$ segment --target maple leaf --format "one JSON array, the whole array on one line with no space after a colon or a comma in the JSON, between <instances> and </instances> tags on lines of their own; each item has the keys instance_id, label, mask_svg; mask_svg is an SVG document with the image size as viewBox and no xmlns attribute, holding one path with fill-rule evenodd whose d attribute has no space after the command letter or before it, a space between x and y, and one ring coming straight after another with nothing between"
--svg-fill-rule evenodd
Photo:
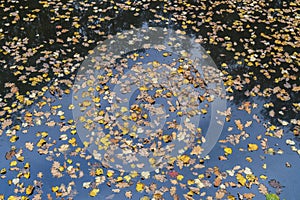
<instances>
[{"instance_id":1,"label":"maple leaf","mask_svg":"<svg viewBox=\"0 0 300 200\"><path fill-rule=\"evenodd\" d=\"M131 191L127 191L125 194L126 198L131 199L132 197L132 192Z\"/></svg>"},{"instance_id":2,"label":"maple leaf","mask_svg":"<svg viewBox=\"0 0 300 200\"><path fill-rule=\"evenodd\" d=\"M191 152L191 155L200 155L203 150L198 144L197 146L195 146Z\"/></svg>"},{"instance_id":3,"label":"maple leaf","mask_svg":"<svg viewBox=\"0 0 300 200\"><path fill-rule=\"evenodd\" d=\"M169 172L170 177L175 178L176 178L179 173L175 171L170 171L172 172Z\"/></svg>"},{"instance_id":4,"label":"maple leaf","mask_svg":"<svg viewBox=\"0 0 300 200\"><path fill-rule=\"evenodd\" d=\"M32 151L34 147L34 144L31 142L27 142L26 141L25 146L29 151Z\"/></svg>"},{"instance_id":5,"label":"maple leaf","mask_svg":"<svg viewBox=\"0 0 300 200\"><path fill-rule=\"evenodd\" d=\"M285 187L281 185L280 182L274 179L271 179L269 182L270 186L276 189L276 193L279 194L281 193L282 189L283 188Z\"/></svg>"}]
</instances>

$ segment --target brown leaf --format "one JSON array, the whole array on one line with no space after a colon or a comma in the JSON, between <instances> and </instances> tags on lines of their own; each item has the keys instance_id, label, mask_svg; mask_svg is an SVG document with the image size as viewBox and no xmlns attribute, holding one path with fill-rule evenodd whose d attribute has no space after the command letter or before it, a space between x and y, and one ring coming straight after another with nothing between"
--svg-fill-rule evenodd
<instances>
[{"instance_id":1,"label":"brown leaf","mask_svg":"<svg viewBox=\"0 0 300 200\"><path fill-rule=\"evenodd\" d=\"M219 187L221 183L221 179L222 178L219 177L215 178L214 183L214 185L215 187Z\"/></svg>"},{"instance_id":2,"label":"brown leaf","mask_svg":"<svg viewBox=\"0 0 300 200\"><path fill-rule=\"evenodd\" d=\"M243 128L243 125L240 120L235 120L235 123L237 127L239 130L243 130L244 126Z\"/></svg>"},{"instance_id":3,"label":"brown leaf","mask_svg":"<svg viewBox=\"0 0 300 200\"><path fill-rule=\"evenodd\" d=\"M266 195L268 192L268 191L267 187L263 184L259 184L258 191L259 189L259 193Z\"/></svg>"},{"instance_id":4,"label":"brown leaf","mask_svg":"<svg viewBox=\"0 0 300 200\"><path fill-rule=\"evenodd\" d=\"M26 148L30 151L32 151L34 147L34 144L30 142L26 142L25 145Z\"/></svg>"},{"instance_id":5,"label":"brown leaf","mask_svg":"<svg viewBox=\"0 0 300 200\"><path fill-rule=\"evenodd\" d=\"M195 146L191 152L191 155L200 155L203 150L198 144L197 146Z\"/></svg>"},{"instance_id":6,"label":"brown leaf","mask_svg":"<svg viewBox=\"0 0 300 200\"><path fill-rule=\"evenodd\" d=\"M248 200L250 200L257 195L253 194L254 193L246 193L242 195L244 196L243 197L247 199Z\"/></svg>"},{"instance_id":7,"label":"brown leaf","mask_svg":"<svg viewBox=\"0 0 300 200\"><path fill-rule=\"evenodd\" d=\"M224 197L225 193L226 192L222 190L218 190L215 194L216 199L222 199Z\"/></svg>"},{"instance_id":8,"label":"brown leaf","mask_svg":"<svg viewBox=\"0 0 300 200\"><path fill-rule=\"evenodd\" d=\"M132 197L132 192L131 191L127 191L125 194L125 196L129 199L133 198Z\"/></svg>"},{"instance_id":9,"label":"brown leaf","mask_svg":"<svg viewBox=\"0 0 300 200\"><path fill-rule=\"evenodd\" d=\"M5 156L6 160L11 160L14 155L16 154L15 150L11 150L5 154Z\"/></svg>"}]
</instances>

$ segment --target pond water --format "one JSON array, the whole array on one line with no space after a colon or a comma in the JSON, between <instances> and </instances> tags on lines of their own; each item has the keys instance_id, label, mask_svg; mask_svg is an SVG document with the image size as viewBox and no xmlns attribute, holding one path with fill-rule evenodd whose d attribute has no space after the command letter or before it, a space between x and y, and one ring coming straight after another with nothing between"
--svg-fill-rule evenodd
<instances>
[{"instance_id":1,"label":"pond water","mask_svg":"<svg viewBox=\"0 0 300 200\"><path fill-rule=\"evenodd\" d=\"M270 193L276 193L282 199L298 199L296 188L299 182L298 167L300 163L299 156L300 107L299 84L299 36L299 13L299 3L291 1L256 2L162 1L16 1L0 1L0 114L1 118L0 147L2 157L0 162L1 178L0 199L26 196L30 199L161 199L264 199ZM171 30L179 30L205 49L223 76L222 82L226 95L226 105L222 109L224 120L218 141L209 153L203 157L191 153L197 144L194 140L191 148L180 153L173 164L167 164L163 168L145 173L136 174L127 170L123 172L94 158L92 151L87 149L72 107L74 101L76 77L88 56L93 54L92 50L104 41L123 31L133 30L135 26L150 31L148 27L159 27ZM156 62L169 64L179 60L180 55L172 53L165 56L168 51L148 50L124 52L130 56L126 65L131 67L140 61L144 64ZM198 105L203 112L199 117L198 127L203 129L199 141L209 130L209 124L214 123L212 103L205 99ZM104 97L106 95L104 85L108 86L110 92L114 90L113 82L100 85L101 110L105 110L109 103ZM129 105L138 104L144 106L145 102L137 100L140 90L130 96ZM168 109L166 114L177 121L182 119ZM156 103L170 106L165 98L156 98ZM163 128L166 134L172 134L165 123ZM155 89L149 91L150 96L155 96ZM199 96L203 95L202 89L197 89ZM167 46L168 37L161 44ZM173 66L178 71L180 63ZM150 115L149 110L142 114ZM176 100L168 102L175 105ZM119 74L115 69L112 74ZM108 59L114 56L106 55ZM158 142L157 138L151 142ZM144 147L149 148L151 143Z\"/></svg>"}]
</instances>

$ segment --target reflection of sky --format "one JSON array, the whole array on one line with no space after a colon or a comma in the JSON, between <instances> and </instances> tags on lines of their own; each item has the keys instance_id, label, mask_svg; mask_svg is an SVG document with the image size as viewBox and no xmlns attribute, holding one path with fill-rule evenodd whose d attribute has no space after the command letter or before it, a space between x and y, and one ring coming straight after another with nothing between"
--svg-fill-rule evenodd
<instances>
[{"instance_id":1,"label":"reflection of sky","mask_svg":"<svg viewBox=\"0 0 300 200\"><path fill-rule=\"evenodd\" d=\"M260 141L255 138L260 134L264 135L265 130L262 124L263 120L259 125L255 120L250 127L246 128L246 132L250 134L250 138L245 141L241 141L238 145L234 146L229 145L233 150L233 154L228 156L228 161L219 161L218 156L223 154L222 144L217 144L210 154L210 160L205 161L206 168L194 171L200 173L204 173L207 168L217 166L223 171L230 169L239 164L242 168L249 167L256 176L263 174L267 175L269 179L261 182L267 185L267 181L274 178L280 182L285 188L280 196L286 199L297 199L296 187L299 177L297 167L300 163L297 155L285 144L285 140L289 138L288 134L282 139L268 138L268 143L270 147L274 147L275 150L280 148L284 151L284 155L266 155L260 150L251 153L247 151L239 152L237 148L242 148L246 149L248 143L254 143L259 144ZM79 162L85 175L79 179L71 179L67 174L60 178L53 178L50 172L52 162L46 160L47 155L40 155L36 152L37 148L30 152L24 148L25 162L31 163L30 171L32 177L28 180L21 178L21 182L28 184L32 184L34 179L40 180L35 176L39 172L43 172L44 176L42 179L43 185L43 199L45 199L47 193L51 193L51 187L62 183L67 186L70 181L75 181L78 194L75 199L89 199L88 193L91 189L83 189L81 183L94 180L88 175L89 171L88 161L78 157L73 159L73 163ZM44 125L28 127L28 133L24 134L18 132L20 139L14 144L18 147L22 147L27 140L36 143L39 139L34 135L39 131L47 131L52 139L57 140L56 147L63 143L58 140L60 133L59 128L55 127L51 128ZM111 197L111 199L125 199L124 195L124 191L131 190L133 193L133 199L136 199L147 194L135 192L135 184L124 190L122 188L120 193L113 193L114 186L108 187L105 183L99 186L100 192L98 198L106 199L102 197ZM230 122L226 122L220 139L224 139L228 134L227 130L229 126L235 127L234 122L235 119L241 119L243 123L252 119L251 115L245 114L245 111L238 110L236 106L231 105L232 109L232 118ZM57 99L53 105L61 105L67 120L72 118L72 113L67 108L71 101L71 97L69 94L61 99ZM12 191L14 186L8 186L7 180L15 177L17 173L8 171L6 179L1 179L0 184L2 185L1 190L6 196L13 195ZM226 189L231 193L236 196L238 192L243 193L253 192L257 195L254 199L261 199L265 198L261 194L257 193L257 186L253 185L252 189L240 188ZM170 188L171 184L168 180L166 183L161 183L153 179L143 180L136 178L132 182L140 181L146 184L157 183L159 188L163 186ZM9 151L10 144L6 137L1 137L0 149L2 153ZM189 169L185 168L181 171L176 167L174 169L185 176L184 181L186 182L192 175ZM213 188L201 189L201 192L205 191L209 195L213 195L217 189ZM9 161L2 160L0 168L9 168ZM178 194L188 193L188 189L181 189L177 186ZM63 164L64 160L63 155L54 159ZM244 158L251 155L253 162L249 164ZM257 114L260 118L260 107L251 112ZM288 161L293 166L290 168L286 168L284 163ZM227 177L226 181L235 181L235 177ZM261 167L263 163L267 163L267 169L265 170ZM39 108L32 106L29 111L39 110ZM55 121L59 121L58 117L53 116L49 117ZM42 111L47 111L51 109L46 105ZM166 192L165 199L172 199ZM82 146L77 135L75 135L79 145ZM265 160L261 160L260 155L267 157ZM92 158L89 162L93 163L98 162ZM18 162L19 168L25 164ZM232 133L239 133L235 128ZM171 178L167 174L167 179ZM273 188L271 192L276 192ZM260 101L256 103L263 104ZM69 130L65 133L69 134ZM278 142L278 146L274 145Z\"/></svg>"},{"instance_id":2,"label":"reflection of sky","mask_svg":"<svg viewBox=\"0 0 300 200\"><path fill-rule=\"evenodd\" d=\"M142 113L145 112L150 115L147 120L152 125L148 126L141 125L137 126L145 131L155 132L159 129L163 129L165 134L171 135L174 132L179 133L175 128L168 128L168 124L174 120L186 130L189 139L193 139L192 134L196 135L188 130L184 124L186 117L178 117L177 111L187 112L193 110L196 106L192 107L188 106L181 106L181 104L189 105L191 96L197 100L199 95L203 95L205 91L201 87L195 88L190 86L193 84L182 84L178 90L175 86L176 82L183 79L183 75L171 75L171 70L164 66L160 67L153 67L152 62L158 62L162 64L172 66L176 69L181 65L187 64L188 60L184 60L182 63L178 62L179 55L173 52L170 56L164 56L165 51L159 51L151 48L149 49L141 49L127 53L122 58L132 55L137 52L138 56L134 59L128 58L125 63L128 65L128 69L125 68L120 77L118 73L121 71L118 67L112 69L114 75L117 77L120 84L116 84L109 81L104 84L109 87L111 92L117 94L110 104L107 100L103 100L97 110L105 110L112 105L118 105L118 108L108 112L109 116L114 116L118 109L124 107L129 108L135 104L139 105L142 109ZM146 92L153 97L157 89L163 89L162 95L174 90L179 96L167 98L161 97L156 98L152 106L157 107L162 107L163 114L152 114L147 112L147 108L142 108L144 104L149 104L144 100L136 98L140 93L139 87L145 85L150 89ZM204 133L207 131L211 114L211 106L206 100L198 105L198 110L203 109L207 110L207 114L190 117L190 123L202 129ZM81 116L84 116L93 120L93 116L89 117L89 110L81 111L80 107L76 106L85 100L90 100L90 97L86 98L81 98L83 93L86 92L86 88L81 88L74 95L79 96L78 100L73 99L75 106L73 112L75 119ZM178 156L178 151L186 147L187 142L175 140L166 145L163 143L163 148L168 148L167 145L175 145L175 148L167 155L174 156ZM128 162L124 163L125 159L121 159L111 156L115 160L112 164L110 161L111 167L117 168L118 165L121 165L125 171L133 171ZM87 137L91 139L91 131L85 129L84 124L77 120L77 129L82 140ZM114 122L122 125L126 122L129 128L129 132L136 132L129 127L136 126L136 123L129 120L124 120L120 117ZM135 154L138 161L133 163L148 163L149 157L159 159L150 152L150 156L147 158ZM132 139L127 135L122 136L122 138L132 140L135 144L147 135L139 133L138 139ZM157 83L161 86L150 90L151 77L157 77ZM93 69L92 74L95 77L99 75L106 76L104 68L97 71ZM104 125L97 125L93 130L100 129L103 133L108 134L109 130ZM175 106L180 103L179 109L174 112L169 111L168 101ZM142 169L135 168L135 170L153 171L156 169L146 164ZM83 85L86 79L82 78L75 81L75 87ZM135 65L137 65L144 69L139 72L130 69ZM99 94L95 91L94 95L103 99L107 98L107 94ZM153 143L159 140L156 138L148 144L144 145L144 148L149 148ZM83 76L87 78L91 75L82 73L79 70L77 77ZM91 152L98 147L95 145L90 145L88 150ZM102 156L108 151L106 150L96 150ZM121 153L120 147L112 153L114 155ZM155 72L156 76L150 76L146 74L149 71ZM206 66L207 62L202 61L201 66L195 66L199 68ZM131 88L125 94L122 89L126 87ZM128 117L131 113L127 111L121 114ZM91 58L86 59L86 61L91 60L95 56L97 59L98 52ZM84 64L83 62L82 66L88 66L92 67L95 64ZM194 140L201 139L197 135ZM116 63L119 64L120 59L117 59ZM99 83L94 83L95 88ZM209 105L209 107L205 109L205 105ZM121 102L116 101L117 97ZM195 76L194 72L190 73ZM113 128L115 131L117 128Z\"/></svg>"},{"instance_id":3,"label":"reflection of sky","mask_svg":"<svg viewBox=\"0 0 300 200\"><path fill-rule=\"evenodd\" d=\"M244 130L251 135L247 140L241 142L235 146L229 145L233 149L233 153L229 156L227 161L219 161L218 156L223 154L223 149L221 148L221 144L215 146L210 155L211 159L206 162L205 166L208 167L218 166L221 172L232 168L237 165L241 166L241 168L249 167L252 171L254 175L258 176L262 174L266 175L268 179L264 181L259 179L260 182L265 184L274 194L276 190L270 187L267 182L271 179L277 179L284 187L282 193L279 197L287 199L298 199L298 196L296 192L297 183L299 182L298 170L297 170L300 163L297 153L291 151L289 146L285 144L285 140L291 137L291 133L286 132L282 139L268 137L268 146L272 147L276 150L281 149L284 151L284 155L265 155L261 149L255 152L247 152L247 145L249 143L254 143L258 144L261 142L255 138L259 135L264 136L265 130L262 123L268 123L262 120L263 117L261 116L260 111L264 102L261 101L254 98L255 102L260 105L256 110L252 110L252 114L257 114L262 121L259 125L255 120L252 119L252 115L244 114L247 112L238 110L235 105L229 105L232 109L232 118L230 122L226 122L220 139L225 139L228 134L227 129L230 126L235 127L234 120L237 119L241 119L243 125L246 121L253 120L253 124ZM251 190L244 187L240 188L226 189L236 196L237 193L247 193L251 192L257 195L254 199L261 199L265 198L261 194L257 193L257 186L253 185ZM245 159L248 155L253 159L253 163L248 163ZM292 166L291 168L287 168L284 164L288 161ZM208 189L207 193L213 195L214 189ZM242 152L238 151L239 147L245 149L246 151ZM265 162L267 165L267 169L263 169L262 166ZM236 128L231 133L239 133ZM260 156L266 156L265 160L261 160ZM230 182L230 177L225 180ZM233 177L232 181L235 181L235 177Z\"/></svg>"},{"instance_id":4,"label":"reflection of sky","mask_svg":"<svg viewBox=\"0 0 300 200\"><path fill-rule=\"evenodd\" d=\"M236 105L227 104L232 108L232 117L230 122L226 122L220 139L225 139L227 135L241 133L235 127L234 120L240 119L244 125L246 121L253 120L253 124L244 130L251 135L246 141L241 141L235 146L218 143L210 153L210 159L205 161L205 168L192 171L200 174L205 172L206 169L218 166L221 172L229 170L238 165L242 168L249 167L256 176L265 175L269 178L264 181L260 179L260 182L268 185L268 180L272 179L276 179L284 186L281 197L290 200L297 199L296 188L299 177L297 168L300 164L299 156L290 150L290 147L285 144L285 140L288 139L291 134L287 132L282 140L268 137L268 145L276 150L280 148L284 151L284 155L265 155L261 149L255 152L247 152L247 143L261 143L255 137L259 135L264 136L265 130L263 123L267 123L260 113L261 108L264 102L254 98L259 107L253 110L250 116L244 111L239 110ZM79 156L73 157L66 155L73 160L73 167L76 163L80 163L80 169L84 172L84 176L79 179L72 179L65 172L62 178L53 178L50 170L53 162L46 159L47 155L39 155L37 152L37 147L31 152L24 148L25 142L32 142L36 144L39 138L34 135L38 132L47 131L50 135L47 137L57 141L56 148L68 141L59 141L60 131L58 126L50 127L43 125L36 125L27 129L28 133L24 134L19 131L18 133L19 139L15 144L18 148L23 147L25 160L23 163L18 162L18 167L22 167L26 162L30 163L31 178L27 180L25 178L21 178L20 182L24 182L26 186L33 183L33 180L39 180L36 176L39 171L43 173L42 183L43 197L45 200L48 193L55 195L51 190L51 186L60 186L61 183L66 186L73 180L76 184L75 189L79 194L73 199L93 199L88 194L91 189L82 189L82 182L92 182L94 177L89 176L89 169L88 162L100 164L98 160L91 159L87 161ZM96 199L125 199L124 193L130 189L133 194L133 199L138 199L143 196L147 196L147 193L140 193L136 192L135 187L136 182L140 181L148 186L152 183L156 183L159 189L163 186L169 188L173 186L168 179L172 178L166 174L167 181L162 183L152 178L145 180L138 178L132 179L133 185L128 188L122 189L120 193L114 193L111 189L118 189L112 185L110 188L104 183L99 186L100 191ZM72 101L71 95L65 95L60 99L56 99L52 105L62 105L61 110L65 112L66 119L63 121L67 121L73 117L72 113L68 108ZM13 195L13 185L8 186L7 180L15 178L18 172L12 172L8 170L6 179L0 179L1 188L0 193L4 193L6 196ZM250 190L245 187L239 188L227 188L228 192L235 196L239 193L247 193L251 192L256 194L255 199L264 199L263 195L259 194L255 184ZM185 167L181 170L175 166L174 170L185 176L183 183L198 176L193 176L189 168ZM221 161L217 158L223 154L223 145L233 148L233 153L229 155L227 161ZM11 144L6 137L2 137L0 141L0 151L4 153L9 151ZM212 186L211 188L203 188L200 192L206 192L206 196L210 195L214 196L217 189ZM200 124L205 134L209 117L200 120ZM187 193L189 189L183 189L177 184L177 194L179 194L181 200L183 194ZM2 159L0 169L4 168L9 169L9 161ZM62 166L65 161L64 155L54 158L55 161L59 161ZM258 124L252 117L253 114L257 114L262 121ZM228 176L222 183L230 181L236 182L235 176L231 177ZM51 116L48 118L57 122L62 122L58 116ZM46 104L41 111L45 112L50 111L50 107ZM37 106L33 106L29 110L30 112L41 110ZM75 137L79 146L83 147L77 133ZM248 163L245 159L248 155L253 159L253 163ZM168 192L164 194L164 199L172 199ZM289 162L292 166L290 169L285 166L285 162ZM266 171L261 167L265 163L268 165ZM71 139L70 129L62 134L68 134ZM233 131L229 132L227 130L230 126L234 127ZM55 98L47 92L46 97ZM239 147L245 149L243 152L239 151ZM262 160L260 156L266 156L265 160ZM272 188L270 192L275 193L275 189ZM151 61L145 58L145 62ZM213 177L209 180L213 183ZM73 150L77 147L70 147ZM42 124L46 122L44 118ZM166 59L162 57L157 59ZM153 171L151 175L156 174ZM210 116L209 112L206 116ZM53 150L52 146L49 150ZM106 169L103 173L106 174ZM118 172L115 172L115 177ZM269 190L272 187L268 186Z\"/></svg>"}]
</instances>

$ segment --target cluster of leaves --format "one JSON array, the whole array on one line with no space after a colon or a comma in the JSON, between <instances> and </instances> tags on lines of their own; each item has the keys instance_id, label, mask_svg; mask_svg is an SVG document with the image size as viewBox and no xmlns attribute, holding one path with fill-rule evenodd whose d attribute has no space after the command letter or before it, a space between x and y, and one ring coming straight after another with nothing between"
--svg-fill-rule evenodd
<instances>
[{"instance_id":1,"label":"cluster of leaves","mask_svg":"<svg viewBox=\"0 0 300 200\"><path fill-rule=\"evenodd\" d=\"M30 169L34 167L28 163L24 151L46 158L53 163L49 170L52 176L60 180L62 177L81 178L85 175L90 175L90 181L82 182L82 187L88 189L90 197L99 196L104 183L115 193L125 190L126 199L134 198L133 190L147 195L141 199L162 199L167 192L175 199L179 199L180 189L189 190L183 195L185 199L192 199L197 195L214 199L200 189L216 187L215 199L236 199L226 189L230 187L246 187L250 189L252 185L258 185L259 192L269 199L278 199L277 195L269 193L267 188L261 181L268 178L263 175L257 175L248 168L242 168L238 165L233 168L222 171L217 167L208 167L203 164L209 158L201 159L196 157L202 149L195 145L190 155L183 155L171 161L166 171L159 171L155 174L141 173L119 174L105 166L91 164L91 155L86 154L86 145L80 143L76 133L76 126L72 120L67 118L61 105L57 105L56 101L64 95L69 95L76 72L81 62L98 41L119 31L130 29L132 25L139 27L145 24L181 29L187 34L196 35L196 41L211 51L211 55L225 75L225 84L229 100L235 102L241 111L253 116L254 122L234 119L235 126L228 127L228 136L219 142L227 145L224 149L224 154L219 156L219 160L225 161L235 152L230 145L235 145L252 136L247 130L254 123L258 123L262 120L252 113L257 107L255 96L265 100L263 114L271 122L265 124L266 131L264 136L258 134L257 139L261 144L249 143L246 148L249 153L262 150L266 154L282 154L280 150L275 150L268 145L269 137L275 137L280 141L284 134L282 126L291 126L294 136L299 137L300 122L297 118L300 109L299 86L299 34L299 1L278 1L274 4L267 1L190 1L131 1L121 2L104 0L100 1L30 1L0 0L0 87L1 91L0 104L1 137L7 137L12 146L4 156L10 165L0 170L1 179L7 179L8 184L14 187L15 196L5 197L12 200L22 198L43 199L43 172L38 173L33 179ZM72 197L76 195L74 180L63 184L51 186L51 191L47 193L47 199ZM58 127L60 135L56 139L54 134L46 132L38 132L32 140L20 142L30 127L40 127L43 123L49 128ZM270 180L270 185L280 194L282 187L278 181ZM238 194L238 198L250 199L255 198L255 193ZM89 172L83 171L79 166L85 161L89 161ZM286 143L299 153L294 140L286 140ZM225 113L227 121L231 120L232 114L229 108ZM193 176L187 178L183 172L187 168ZM36 106L40 110L28 111L30 105ZM164 187L162 183L171 183L171 188ZM227 181L227 177L235 177L235 181ZM254 160L250 157L246 157L249 164ZM61 157L67 158L62 162L56 161ZM23 144L25 148L18 148L14 146ZM151 180L156 183L148 184L145 180ZM13 174L14 178L8 178L7 174ZM231 131L238 131L238 134L231 134ZM73 164L75 159L83 159ZM54 96L46 97L47 92ZM67 109L72 109L73 105L69 105Z\"/></svg>"}]
</instances>

